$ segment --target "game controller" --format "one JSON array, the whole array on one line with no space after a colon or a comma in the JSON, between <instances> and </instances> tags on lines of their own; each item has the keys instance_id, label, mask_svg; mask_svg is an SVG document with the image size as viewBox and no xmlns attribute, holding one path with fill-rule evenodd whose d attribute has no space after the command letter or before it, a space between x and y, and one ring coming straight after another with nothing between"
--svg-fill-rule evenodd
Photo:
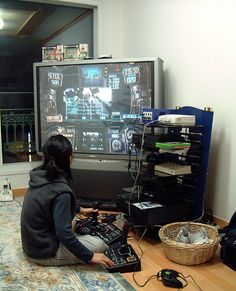
<instances>
[{"instance_id":1,"label":"game controller","mask_svg":"<svg viewBox=\"0 0 236 291\"><path fill-rule=\"evenodd\" d=\"M157 276L158 276L165 286L169 287L178 288L183 288L183 283L179 280L176 278L180 275L179 274L177 271L170 269L162 269L162 270L158 272Z\"/></svg>"},{"instance_id":2,"label":"game controller","mask_svg":"<svg viewBox=\"0 0 236 291\"><path fill-rule=\"evenodd\" d=\"M102 214L101 222L102 221L104 223L111 223L117 220L117 214L113 214L105 213L106 214Z\"/></svg>"}]
</instances>

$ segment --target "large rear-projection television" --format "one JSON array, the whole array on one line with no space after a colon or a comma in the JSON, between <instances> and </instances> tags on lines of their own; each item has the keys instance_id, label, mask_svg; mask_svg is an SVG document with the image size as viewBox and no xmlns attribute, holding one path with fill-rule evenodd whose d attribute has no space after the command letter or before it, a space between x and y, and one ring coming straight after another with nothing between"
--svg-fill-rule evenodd
<instances>
[{"instance_id":1,"label":"large rear-projection television","mask_svg":"<svg viewBox=\"0 0 236 291\"><path fill-rule=\"evenodd\" d=\"M42 147L49 136L60 133L66 136L72 142L74 157L72 165L73 172L74 189L78 198L92 201L96 200L113 201L121 188L133 186L128 171L128 159L134 155L132 144L132 133L142 132L141 118L142 108L163 108L162 79L162 60L158 58L135 58L131 59L108 59L56 62L34 63L34 83L36 130L36 142L38 153L42 152Z\"/></svg>"}]
</instances>

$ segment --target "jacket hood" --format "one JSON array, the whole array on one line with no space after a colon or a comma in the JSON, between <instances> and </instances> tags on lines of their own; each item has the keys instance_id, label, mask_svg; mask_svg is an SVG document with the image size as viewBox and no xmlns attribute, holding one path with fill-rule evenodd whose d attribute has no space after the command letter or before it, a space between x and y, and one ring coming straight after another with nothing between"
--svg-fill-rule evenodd
<instances>
[{"instance_id":1,"label":"jacket hood","mask_svg":"<svg viewBox=\"0 0 236 291\"><path fill-rule=\"evenodd\" d=\"M30 171L30 176L29 187L32 188L38 188L48 184L51 184L52 182L47 180L46 175L46 171L39 168L37 168ZM64 177L60 177L53 181L53 183L57 182L61 183L60 182L68 184L68 183Z\"/></svg>"}]
</instances>

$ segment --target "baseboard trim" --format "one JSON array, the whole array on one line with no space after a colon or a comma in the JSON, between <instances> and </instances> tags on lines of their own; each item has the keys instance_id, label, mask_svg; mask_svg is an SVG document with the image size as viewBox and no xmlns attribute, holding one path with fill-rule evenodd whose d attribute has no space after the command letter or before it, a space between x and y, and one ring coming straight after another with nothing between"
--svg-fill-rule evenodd
<instances>
[{"instance_id":1,"label":"baseboard trim","mask_svg":"<svg viewBox=\"0 0 236 291\"><path fill-rule=\"evenodd\" d=\"M222 228L228 225L229 221L227 221L217 217L213 217L214 223Z\"/></svg>"},{"instance_id":2,"label":"baseboard trim","mask_svg":"<svg viewBox=\"0 0 236 291\"><path fill-rule=\"evenodd\" d=\"M13 189L13 195L16 196L24 196L27 190L27 188L21 188L19 189Z\"/></svg>"}]
</instances>

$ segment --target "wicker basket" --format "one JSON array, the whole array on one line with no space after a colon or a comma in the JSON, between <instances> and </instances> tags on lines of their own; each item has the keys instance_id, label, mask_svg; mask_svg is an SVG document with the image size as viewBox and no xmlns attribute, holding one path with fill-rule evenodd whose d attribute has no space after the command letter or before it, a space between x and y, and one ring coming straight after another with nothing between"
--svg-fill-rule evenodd
<instances>
[{"instance_id":1,"label":"wicker basket","mask_svg":"<svg viewBox=\"0 0 236 291\"><path fill-rule=\"evenodd\" d=\"M205 224L190 222L178 222L176 223L171 223L164 226L159 230L159 236L162 242L164 252L168 259L180 264L187 265L193 265L200 264L206 262L212 258L216 251L220 241L220 237L217 230L213 227ZM194 233L200 231L201 227L205 227L207 231L207 237L213 241L202 244L187 244L175 241L181 227L184 226L187 228L189 232Z\"/></svg>"}]
</instances>

